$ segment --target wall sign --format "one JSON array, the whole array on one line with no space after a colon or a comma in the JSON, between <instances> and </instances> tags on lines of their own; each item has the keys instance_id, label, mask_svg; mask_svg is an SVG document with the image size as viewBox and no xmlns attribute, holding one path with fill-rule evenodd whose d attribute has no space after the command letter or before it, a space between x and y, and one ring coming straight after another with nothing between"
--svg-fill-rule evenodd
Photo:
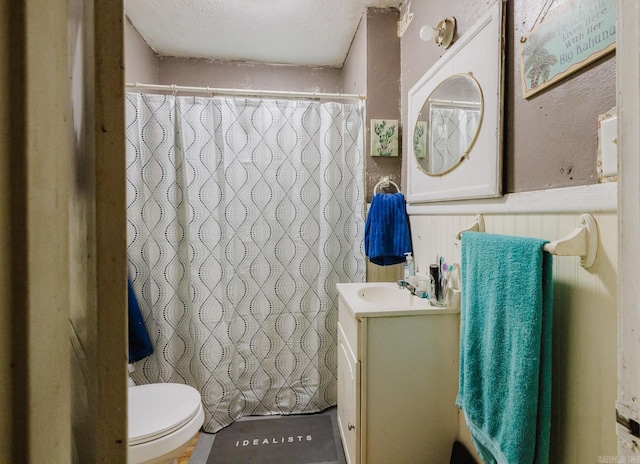
<instances>
[{"instance_id":1,"label":"wall sign","mask_svg":"<svg viewBox=\"0 0 640 464\"><path fill-rule=\"evenodd\" d=\"M615 49L616 43L616 0L570 0L550 17L535 26L528 35L521 39L520 50L520 57L523 97L527 98L546 88Z\"/></svg>"}]
</instances>

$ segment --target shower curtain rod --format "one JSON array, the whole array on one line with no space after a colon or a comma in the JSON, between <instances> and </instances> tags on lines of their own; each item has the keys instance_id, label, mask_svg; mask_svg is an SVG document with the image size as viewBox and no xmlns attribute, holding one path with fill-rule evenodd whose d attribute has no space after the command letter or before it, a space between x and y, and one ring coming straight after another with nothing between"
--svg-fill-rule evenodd
<instances>
[{"instance_id":1,"label":"shower curtain rod","mask_svg":"<svg viewBox=\"0 0 640 464\"><path fill-rule=\"evenodd\" d=\"M307 98L350 99L355 99L366 100L366 96L357 94L328 93L316 92L283 91L269 90L253 90L229 88L197 87L176 85L144 84L136 82L137 83L126 83L126 88L134 88L152 90L158 90L170 92L187 92L210 93L220 95L255 96L278 97L289 97L294 98L298 97Z\"/></svg>"}]
</instances>

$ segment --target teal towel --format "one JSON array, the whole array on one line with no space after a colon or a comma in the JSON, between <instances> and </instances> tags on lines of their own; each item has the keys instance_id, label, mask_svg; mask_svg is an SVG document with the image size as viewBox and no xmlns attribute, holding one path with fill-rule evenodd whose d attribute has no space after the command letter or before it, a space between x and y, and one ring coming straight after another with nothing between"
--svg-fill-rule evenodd
<instances>
[{"instance_id":1,"label":"teal towel","mask_svg":"<svg viewBox=\"0 0 640 464\"><path fill-rule=\"evenodd\" d=\"M548 463L549 451L551 387L552 268L552 256L542 250L546 240L470 232L462 234L461 254L462 282L459 391L456 403L463 412L478 453L485 463L511 464Z\"/></svg>"}]
</instances>

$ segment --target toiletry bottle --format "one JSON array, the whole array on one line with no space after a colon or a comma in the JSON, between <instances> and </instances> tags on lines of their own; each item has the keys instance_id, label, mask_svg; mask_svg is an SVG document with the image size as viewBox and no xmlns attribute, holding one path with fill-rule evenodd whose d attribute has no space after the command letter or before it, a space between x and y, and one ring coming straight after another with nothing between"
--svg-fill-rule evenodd
<instances>
[{"instance_id":1,"label":"toiletry bottle","mask_svg":"<svg viewBox=\"0 0 640 464\"><path fill-rule=\"evenodd\" d=\"M415 270L413 258L411 252L404 253L406 257L404 272L404 280L411 283L412 280L415 275Z\"/></svg>"},{"instance_id":2,"label":"toiletry bottle","mask_svg":"<svg viewBox=\"0 0 640 464\"><path fill-rule=\"evenodd\" d=\"M407 258L408 262L408 266L409 276L411 280L414 276L415 278L415 262L409 251L409 255Z\"/></svg>"}]
</instances>

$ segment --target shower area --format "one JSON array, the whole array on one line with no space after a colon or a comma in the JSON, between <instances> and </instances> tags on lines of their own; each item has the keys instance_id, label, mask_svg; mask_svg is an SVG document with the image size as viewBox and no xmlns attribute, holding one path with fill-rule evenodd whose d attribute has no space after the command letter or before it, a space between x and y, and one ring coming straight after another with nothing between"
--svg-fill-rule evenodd
<instances>
[{"instance_id":1,"label":"shower area","mask_svg":"<svg viewBox=\"0 0 640 464\"><path fill-rule=\"evenodd\" d=\"M337 283L365 281L364 228L363 104L310 101L298 99L181 96L127 92L126 96L127 184L127 251L129 275L153 346L153 354L135 363L134 380L139 384L165 382L185 383L200 391L206 415L204 430L213 433L243 416L317 412L336 404Z\"/></svg>"}]
</instances>

